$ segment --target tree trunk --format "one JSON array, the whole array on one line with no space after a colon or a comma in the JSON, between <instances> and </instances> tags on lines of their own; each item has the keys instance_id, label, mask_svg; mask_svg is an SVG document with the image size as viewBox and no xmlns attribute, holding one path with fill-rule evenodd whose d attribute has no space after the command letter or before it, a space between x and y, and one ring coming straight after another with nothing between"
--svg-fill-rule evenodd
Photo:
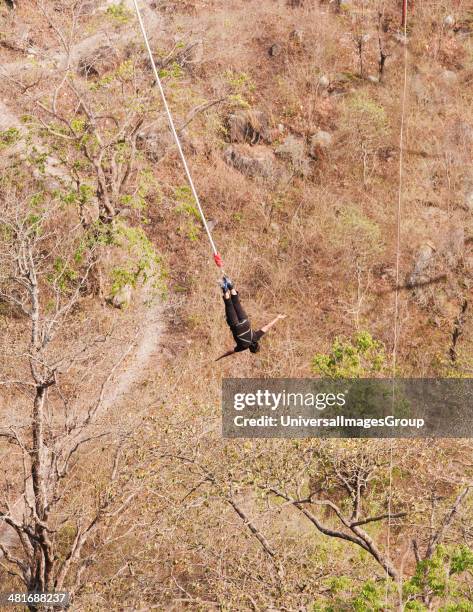
<instances>
[{"instance_id":1,"label":"tree trunk","mask_svg":"<svg viewBox=\"0 0 473 612\"><path fill-rule=\"evenodd\" d=\"M47 385L37 385L33 409L32 432L31 471L34 496L35 524L34 529L35 535L33 561L33 568L29 590L34 591L47 591L53 588L54 558L52 552L52 545L45 524L48 518L47 484L45 474L48 452L44 440L44 405L47 389Z\"/></svg>"}]
</instances>

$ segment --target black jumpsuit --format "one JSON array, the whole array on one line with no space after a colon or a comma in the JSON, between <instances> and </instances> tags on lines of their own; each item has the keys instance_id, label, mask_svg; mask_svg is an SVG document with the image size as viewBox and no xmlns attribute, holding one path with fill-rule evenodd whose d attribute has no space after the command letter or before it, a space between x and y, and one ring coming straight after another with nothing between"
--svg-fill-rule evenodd
<instances>
[{"instance_id":1,"label":"black jumpsuit","mask_svg":"<svg viewBox=\"0 0 473 612\"><path fill-rule=\"evenodd\" d=\"M225 305L226 319L236 343L235 352L243 351L249 348L251 344L257 342L265 333L261 330L252 330L248 317L241 304L238 295L232 295L228 298L223 297Z\"/></svg>"}]
</instances>

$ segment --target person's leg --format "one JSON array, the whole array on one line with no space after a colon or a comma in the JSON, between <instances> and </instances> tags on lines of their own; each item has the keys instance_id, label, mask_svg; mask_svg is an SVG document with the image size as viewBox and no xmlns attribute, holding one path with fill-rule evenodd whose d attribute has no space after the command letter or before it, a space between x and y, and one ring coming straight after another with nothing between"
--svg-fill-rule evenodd
<instances>
[{"instance_id":1,"label":"person's leg","mask_svg":"<svg viewBox=\"0 0 473 612\"><path fill-rule=\"evenodd\" d=\"M230 327L238 325L239 319L233 303L233 301L228 291L223 294L223 298L225 306L226 318L227 322Z\"/></svg>"},{"instance_id":2,"label":"person's leg","mask_svg":"<svg viewBox=\"0 0 473 612\"><path fill-rule=\"evenodd\" d=\"M240 322L244 321L248 319L248 317L239 299L239 296L236 290L233 288L231 291L231 300L237 316Z\"/></svg>"}]
</instances>

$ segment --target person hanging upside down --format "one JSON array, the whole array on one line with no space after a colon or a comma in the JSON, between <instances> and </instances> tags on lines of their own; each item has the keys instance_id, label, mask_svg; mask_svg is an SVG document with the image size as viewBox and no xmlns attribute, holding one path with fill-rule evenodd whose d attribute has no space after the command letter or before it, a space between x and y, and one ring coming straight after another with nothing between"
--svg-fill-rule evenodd
<instances>
[{"instance_id":1,"label":"person hanging upside down","mask_svg":"<svg viewBox=\"0 0 473 612\"><path fill-rule=\"evenodd\" d=\"M220 284L222 289L225 308L226 320L234 338L236 345L233 349L220 356L216 361L236 353L249 349L251 353L256 353L260 350L259 341L264 334L280 320L287 316L280 314L268 324L256 331L253 330L247 315L242 306L237 292L232 282L228 277L224 276Z\"/></svg>"}]
</instances>

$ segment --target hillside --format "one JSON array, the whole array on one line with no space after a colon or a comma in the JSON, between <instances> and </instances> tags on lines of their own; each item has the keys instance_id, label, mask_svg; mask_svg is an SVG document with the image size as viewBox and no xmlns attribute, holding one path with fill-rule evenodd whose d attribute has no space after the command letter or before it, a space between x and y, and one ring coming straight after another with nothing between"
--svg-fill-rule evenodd
<instances>
[{"instance_id":1,"label":"hillside","mask_svg":"<svg viewBox=\"0 0 473 612\"><path fill-rule=\"evenodd\" d=\"M406 37L401 26L401 3L381 0L140 0L153 53L214 238L256 329L281 313L287 315L261 342L262 350L214 361L233 344L225 319L217 269L170 132L138 27L132 1L19 0L0 3L0 331L0 457L0 590L71 591L73 610L472 610L471 447L470 440L224 440L220 430L221 379L232 377L308 377L326 375L356 377L471 378L473 370L473 96L473 7L465 0L409 2ZM368 339L370 353L357 360L360 338Z\"/></svg>"}]
</instances>

